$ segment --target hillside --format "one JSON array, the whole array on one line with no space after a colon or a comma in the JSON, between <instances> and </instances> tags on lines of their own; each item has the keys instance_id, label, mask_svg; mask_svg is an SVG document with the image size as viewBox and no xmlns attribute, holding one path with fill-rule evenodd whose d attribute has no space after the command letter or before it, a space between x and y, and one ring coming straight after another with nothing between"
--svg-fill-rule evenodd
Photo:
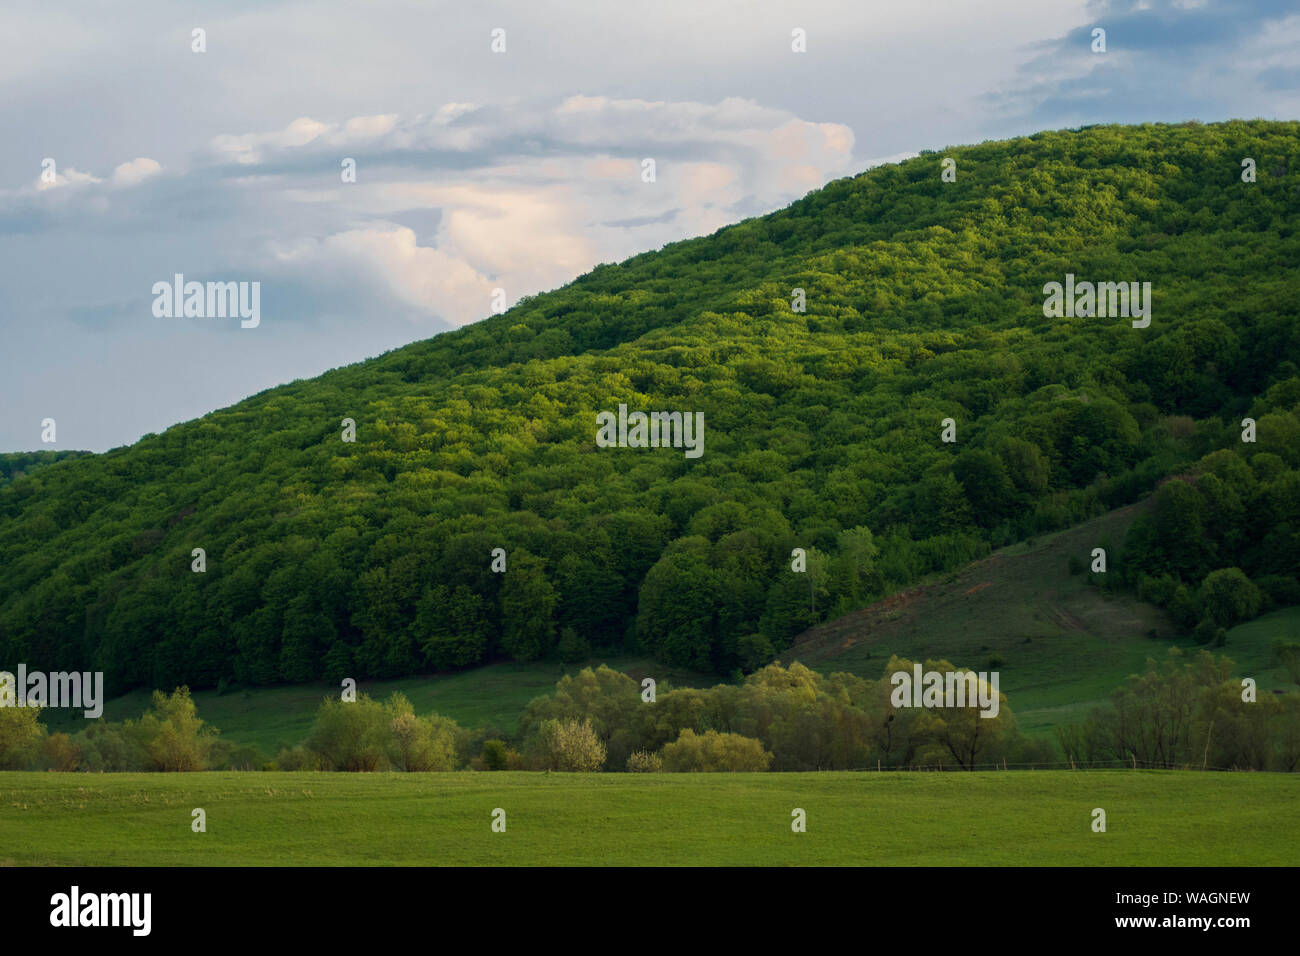
<instances>
[{"instance_id":1,"label":"hillside","mask_svg":"<svg viewBox=\"0 0 1300 956\"><path fill-rule=\"evenodd\" d=\"M971 668L1000 671L1001 686L1022 730L1051 740L1057 726L1081 719L1092 707L1101 705L1129 675L1141 672L1147 659L1161 660L1170 646L1192 649L1197 645L1165 612L1125 591L1102 588L1098 576L1070 570L1070 557L1088 556L1100 544L1113 553L1139 515L1152 512L1149 498L1060 532L1000 550L953 573L944 574L801 634L781 658L786 662L797 660L822 672L846 671L870 679L880 679L892 654L916 660L945 658ZM1300 607L1275 612L1231 629L1221 652L1234 662L1234 675L1254 677L1263 692L1295 691L1270 652L1275 641L1300 641Z\"/></svg>"},{"instance_id":2,"label":"hillside","mask_svg":"<svg viewBox=\"0 0 1300 956\"><path fill-rule=\"evenodd\" d=\"M725 673L763 663L805 629L1025 538L1067 528L1148 496L1164 476L1205 472L1223 508L1191 529L1165 507L1140 552L1144 573L1197 587L1206 561L1268 579L1275 604L1295 586L1300 468L1300 325L1297 321L1300 189L1287 164L1300 145L1297 123L1237 122L1214 125L1096 127L952 149L958 181L942 183L937 153L833 183L779 212L605 267L490 319L306 381L296 381L106 454L57 462L0 486L0 658L46 669L103 668L113 688L383 678L605 648L643 648L672 666ZM1151 282L1151 325L1137 329L1127 317L1046 316L1044 285L1066 279ZM597 415L619 409L703 414L703 450L598 447ZM1258 419L1258 443L1241 444L1239 420ZM1259 182L1241 182L1241 157L1257 159ZM807 549L808 574L791 573L791 549ZM490 569L494 548L506 550L506 573ZM941 441L941 421L953 419L957 442ZM343 419L356 421L356 442L341 440ZM193 548L205 549L205 572L192 572Z\"/></svg>"}]
</instances>

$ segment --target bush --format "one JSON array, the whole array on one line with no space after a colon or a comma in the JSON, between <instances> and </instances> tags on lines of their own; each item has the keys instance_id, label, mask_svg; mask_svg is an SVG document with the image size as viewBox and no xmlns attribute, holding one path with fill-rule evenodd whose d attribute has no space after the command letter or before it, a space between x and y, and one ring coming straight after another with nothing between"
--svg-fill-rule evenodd
<instances>
[{"instance_id":1,"label":"bush","mask_svg":"<svg viewBox=\"0 0 1300 956\"><path fill-rule=\"evenodd\" d=\"M606 759L606 748L597 735L589 720L578 721L573 719L560 720L550 719L541 724L534 742L535 759L541 769L571 772L592 772L600 769Z\"/></svg>"},{"instance_id":2,"label":"bush","mask_svg":"<svg viewBox=\"0 0 1300 956\"><path fill-rule=\"evenodd\" d=\"M169 696L158 690L153 691L151 709L133 726L127 721L127 732L137 734L144 746L146 769L152 771L191 772L207 769L210 753L217 736L217 730L203 727L204 722L199 718L188 687L181 686Z\"/></svg>"},{"instance_id":3,"label":"bush","mask_svg":"<svg viewBox=\"0 0 1300 956\"><path fill-rule=\"evenodd\" d=\"M38 721L40 707L0 706L0 770L19 770L28 769L38 757L45 728Z\"/></svg>"},{"instance_id":4,"label":"bush","mask_svg":"<svg viewBox=\"0 0 1300 956\"><path fill-rule=\"evenodd\" d=\"M123 724L113 724L101 721L92 721L86 729L78 734L75 739L81 753L81 769L93 772L112 772L139 771L145 769L146 758L137 734L127 732L128 728Z\"/></svg>"},{"instance_id":5,"label":"bush","mask_svg":"<svg viewBox=\"0 0 1300 956\"><path fill-rule=\"evenodd\" d=\"M508 748L504 741L497 739L492 739L484 742L481 754L482 768L487 771L500 771L507 769L507 760Z\"/></svg>"},{"instance_id":6,"label":"bush","mask_svg":"<svg viewBox=\"0 0 1300 956\"><path fill-rule=\"evenodd\" d=\"M1300 605L1300 582L1295 577L1283 575L1269 575L1257 579L1256 583L1261 591L1270 610Z\"/></svg>"},{"instance_id":7,"label":"bush","mask_svg":"<svg viewBox=\"0 0 1300 956\"><path fill-rule=\"evenodd\" d=\"M281 771L318 771L323 769L320 755L300 745L295 747L282 749L274 761L274 769Z\"/></svg>"},{"instance_id":8,"label":"bush","mask_svg":"<svg viewBox=\"0 0 1300 956\"><path fill-rule=\"evenodd\" d=\"M1233 567L1216 570L1207 575L1201 587L1201 601L1206 613L1221 627L1228 628L1239 622L1251 619L1258 614L1262 603L1262 596L1259 590L1250 580L1241 569Z\"/></svg>"},{"instance_id":9,"label":"bush","mask_svg":"<svg viewBox=\"0 0 1300 956\"><path fill-rule=\"evenodd\" d=\"M737 649L743 671L752 672L764 666L774 658L776 652L771 642L764 634L751 634L740 637L737 643Z\"/></svg>"},{"instance_id":10,"label":"bush","mask_svg":"<svg viewBox=\"0 0 1300 956\"><path fill-rule=\"evenodd\" d=\"M656 753L645 751L634 751L628 758L626 769L630 772L642 773L663 771L663 759Z\"/></svg>"},{"instance_id":11,"label":"bush","mask_svg":"<svg viewBox=\"0 0 1300 956\"><path fill-rule=\"evenodd\" d=\"M76 771L80 766L80 749L67 733L57 732L44 737L41 748L41 765L49 770L64 772Z\"/></svg>"},{"instance_id":12,"label":"bush","mask_svg":"<svg viewBox=\"0 0 1300 956\"><path fill-rule=\"evenodd\" d=\"M362 693L355 702L344 702L337 698L326 698L318 711L314 726L303 746L319 758L321 769L357 772L370 772L390 769L391 718L383 706Z\"/></svg>"},{"instance_id":13,"label":"bush","mask_svg":"<svg viewBox=\"0 0 1300 956\"><path fill-rule=\"evenodd\" d=\"M761 741L736 734L709 730L700 736L688 727L682 731L677 741L665 745L662 751L662 764L664 769L671 772L755 772L768 770L774 755L764 750Z\"/></svg>"},{"instance_id":14,"label":"bush","mask_svg":"<svg viewBox=\"0 0 1300 956\"><path fill-rule=\"evenodd\" d=\"M416 716L408 699L399 693L395 693L384 707L389 715L392 738L390 761L396 769L413 772L450 771L456 767L456 733L458 729L454 721L437 715L422 718Z\"/></svg>"}]
</instances>

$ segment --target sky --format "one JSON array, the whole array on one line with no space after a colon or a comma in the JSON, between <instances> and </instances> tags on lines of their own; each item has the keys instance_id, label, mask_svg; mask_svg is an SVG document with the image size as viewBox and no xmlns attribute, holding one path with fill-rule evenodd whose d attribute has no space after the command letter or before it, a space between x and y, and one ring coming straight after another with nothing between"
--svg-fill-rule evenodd
<instances>
[{"instance_id":1,"label":"sky","mask_svg":"<svg viewBox=\"0 0 1300 956\"><path fill-rule=\"evenodd\" d=\"M1086 124L1300 118L1300 5L1291 0L1019 0L701 0L516 2L412 0L329 2L134 0L129 4L4 0L0 22L0 452L46 449L108 450L274 387L484 319L494 306L561 286L590 269L783 207L827 182L928 150ZM253 328L233 317L160 316L154 286L179 274L189 281L260 283L260 322ZM55 442L42 443L45 419L55 419ZM1105 29L1105 52L1093 51L1095 28ZM654 159L653 183L643 177L645 159Z\"/></svg>"}]
</instances>

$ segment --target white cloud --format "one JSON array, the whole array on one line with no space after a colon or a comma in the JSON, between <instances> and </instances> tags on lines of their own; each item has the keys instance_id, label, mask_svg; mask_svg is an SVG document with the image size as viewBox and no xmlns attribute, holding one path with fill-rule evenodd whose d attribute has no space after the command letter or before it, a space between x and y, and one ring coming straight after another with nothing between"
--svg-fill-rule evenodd
<instances>
[{"instance_id":1,"label":"white cloud","mask_svg":"<svg viewBox=\"0 0 1300 956\"><path fill-rule=\"evenodd\" d=\"M136 185L155 175L161 171L162 167L157 161L146 157L139 157L133 160L119 165L114 169L111 177L113 185L121 187L128 187Z\"/></svg>"},{"instance_id":2,"label":"white cloud","mask_svg":"<svg viewBox=\"0 0 1300 956\"><path fill-rule=\"evenodd\" d=\"M305 278L310 269L334 276L346 273L371 290L382 289L417 319L438 318L457 326L486 316L491 288L504 287L509 300L559 286L600 263L715 230L758 208L775 208L853 170L853 132L840 124L810 122L744 99L730 98L714 104L571 96L547 108L521 102L489 109L457 102L416 118L363 117L336 124L302 118L279 131L221 136L214 141L217 160L304 170L298 186L284 188L293 173L271 178L267 185L277 198L313 212L312 222L343 218L349 228L281 237L272 243L274 263ZM321 180L342 145L356 145L363 134L369 140L355 152L359 171L357 184ZM446 163L445 151L491 155L489 163ZM643 183L640 164L646 151L656 153L657 181ZM402 218L436 218L436 231L419 236ZM256 176L239 178L246 188L260 188Z\"/></svg>"}]
</instances>

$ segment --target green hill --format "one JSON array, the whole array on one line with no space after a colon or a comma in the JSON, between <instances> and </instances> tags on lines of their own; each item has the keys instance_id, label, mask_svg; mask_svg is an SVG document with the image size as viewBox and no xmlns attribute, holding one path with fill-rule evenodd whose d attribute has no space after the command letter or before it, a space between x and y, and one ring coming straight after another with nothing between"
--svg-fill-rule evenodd
<instances>
[{"instance_id":1,"label":"green hill","mask_svg":"<svg viewBox=\"0 0 1300 956\"><path fill-rule=\"evenodd\" d=\"M50 464L0 486L0 659L43 669L102 668L114 688L378 679L605 649L648 652L670 666L725 673L763 663L806 629L1031 536L1061 530L1147 497L1165 475L1202 473L1207 505L1187 505L1177 484L1140 541L1133 567L1166 591L1198 586L1207 570L1239 566L1279 604L1296 588L1300 448L1299 187L1287 164L1300 146L1300 123L1234 122L1214 125L1095 127L951 149L835 182L779 212L607 266L490 319L309 380L293 382L109 453ZM1151 325L1141 329L1123 316L1048 317L1045 286L1069 276L1096 282L1151 282ZM703 414L703 449L597 447L597 413L627 409ZM1241 418L1258 420L1258 443L1240 442ZM1257 160L1259 182L1241 182L1241 157ZM942 156L957 160L957 182L940 181ZM791 572L792 549L805 549L808 573ZM356 442L342 441L344 418L356 421ZM193 549L204 548L206 571L192 572ZM506 552L506 573L491 570L495 548ZM943 420L953 419L956 443L940 440Z\"/></svg>"}]
</instances>

